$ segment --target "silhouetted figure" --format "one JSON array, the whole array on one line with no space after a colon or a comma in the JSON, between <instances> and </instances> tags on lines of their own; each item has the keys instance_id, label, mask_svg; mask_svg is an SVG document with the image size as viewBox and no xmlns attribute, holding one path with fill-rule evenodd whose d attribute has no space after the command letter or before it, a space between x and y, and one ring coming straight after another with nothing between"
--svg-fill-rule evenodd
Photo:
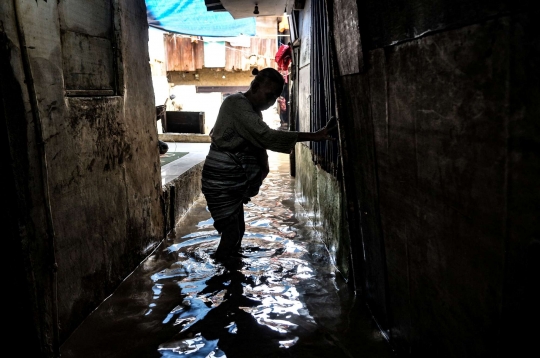
<instances>
[{"instance_id":1,"label":"silhouetted figure","mask_svg":"<svg viewBox=\"0 0 540 358\"><path fill-rule=\"evenodd\" d=\"M275 104L277 99L282 93L285 82L283 76L274 68L266 68L260 71L255 68L252 72L255 76L247 92L230 95L222 103L215 125L210 133L211 145L203 167L202 176L202 192L206 199L216 229L221 235L218 247L214 255L215 259L222 262L234 257L241 257L241 242L245 229L243 205L249 202L250 198L258 194L260 186L269 172L267 149L277 152L290 153L298 141L321 141L335 139L329 134L336 124L333 122L315 132L296 132L271 129L263 120L262 112Z\"/></svg>"}]
</instances>

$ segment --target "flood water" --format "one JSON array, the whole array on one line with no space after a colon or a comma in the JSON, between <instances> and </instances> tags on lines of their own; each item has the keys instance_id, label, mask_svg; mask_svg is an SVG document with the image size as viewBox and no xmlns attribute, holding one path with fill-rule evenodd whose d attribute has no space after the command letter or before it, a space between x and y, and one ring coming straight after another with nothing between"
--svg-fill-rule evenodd
<instances>
[{"instance_id":1,"label":"flood water","mask_svg":"<svg viewBox=\"0 0 540 358\"><path fill-rule=\"evenodd\" d=\"M204 198L200 197L177 227L174 237L169 238L125 280L115 293L102 303L61 347L62 358L111 357L149 358L154 357L307 357L395 357L389 347L372 323L362 304L351 293L318 237L316 228L310 220L310 215L301 208L296 197L294 179L289 174L289 155L269 152L271 170L258 196L245 206L246 233L242 242L244 258L225 267L209 258L218 245L219 237L213 226Z\"/></svg>"}]
</instances>

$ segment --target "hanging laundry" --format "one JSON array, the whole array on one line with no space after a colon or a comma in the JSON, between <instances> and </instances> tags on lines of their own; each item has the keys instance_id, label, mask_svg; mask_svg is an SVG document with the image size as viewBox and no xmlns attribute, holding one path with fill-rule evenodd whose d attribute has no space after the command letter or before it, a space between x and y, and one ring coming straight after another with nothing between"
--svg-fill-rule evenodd
<instances>
[{"instance_id":1,"label":"hanging laundry","mask_svg":"<svg viewBox=\"0 0 540 358\"><path fill-rule=\"evenodd\" d=\"M285 45L281 44L275 56L275 60L278 65L278 70L281 71L287 71L290 64L292 60L292 51L290 46L289 45Z\"/></svg>"},{"instance_id":2,"label":"hanging laundry","mask_svg":"<svg viewBox=\"0 0 540 358\"><path fill-rule=\"evenodd\" d=\"M290 46L282 44L279 48L275 56L275 60L278 67L278 71L282 74L286 83L288 83L288 68L292 60L292 51Z\"/></svg>"}]
</instances>

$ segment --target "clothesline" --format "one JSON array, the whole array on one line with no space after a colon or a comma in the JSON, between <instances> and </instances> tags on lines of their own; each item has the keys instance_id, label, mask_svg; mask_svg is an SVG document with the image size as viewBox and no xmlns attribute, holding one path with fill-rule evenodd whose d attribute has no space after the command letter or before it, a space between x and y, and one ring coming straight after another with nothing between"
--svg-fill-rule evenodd
<instances>
[{"instance_id":1,"label":"clothesline","mask_svg":"<svg viewBox=\"0 0 540 358\"><path fill-rule=\"evenodd\" d=\"M226 48L233 51L239 51L243 54L247 55L247 57L256 56L258 57L256 58L263 58L272 60L276 60L275 59L274 57L257 54L250 53L249 51L250 47L245 47L239 46L233 47L225 45L225 49ZM194 41L200 41L208 43L212 43L217 41L214 40L206 40L202 38L200 37L202 36L194 36L178 34L171 34L176 37L188 38L192 39L192 43ZM279 36L290 36L288 35L276 35ZM259 37L250 37L250 39L253 38L261 38ZM223 40L225 41L222 42L229 42L230 44L230 41ZM239 49L238 47L242 47L244 49Z\"/></svg>"}]
</instances>

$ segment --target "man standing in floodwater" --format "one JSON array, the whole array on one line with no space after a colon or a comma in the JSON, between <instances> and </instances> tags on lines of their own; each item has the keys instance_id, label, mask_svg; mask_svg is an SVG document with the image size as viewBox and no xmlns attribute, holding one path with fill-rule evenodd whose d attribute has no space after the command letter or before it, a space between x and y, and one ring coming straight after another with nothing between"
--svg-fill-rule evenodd
<instances>
[{"instance_id":1,"label":"man standing in floodwater","mask_svg":"<svg viewBox=\"0 0 540 358\"><path fill-rule=\"evenodd\" d=\"M214 128L210 131L211 145L202 172L202 192L206 199L210 213L214 221L214 226L221 235L220 241L213 258L217 261L225 262L243 257L241 251L241 242L245 229L243 205L259 192L259 188L269 172L267 149L283 153L290 153L298 141L314 141L333 140L330 133L336 126L334 119L321 129L315 132L291 132L271 129L263 120L262 111L272 106L281 94L285 83L282 75L273 68L266 68L260 71L255 68L252 72L255 76L247 92L230 95L222 102Z\"/></svg>"}]
</instances>

